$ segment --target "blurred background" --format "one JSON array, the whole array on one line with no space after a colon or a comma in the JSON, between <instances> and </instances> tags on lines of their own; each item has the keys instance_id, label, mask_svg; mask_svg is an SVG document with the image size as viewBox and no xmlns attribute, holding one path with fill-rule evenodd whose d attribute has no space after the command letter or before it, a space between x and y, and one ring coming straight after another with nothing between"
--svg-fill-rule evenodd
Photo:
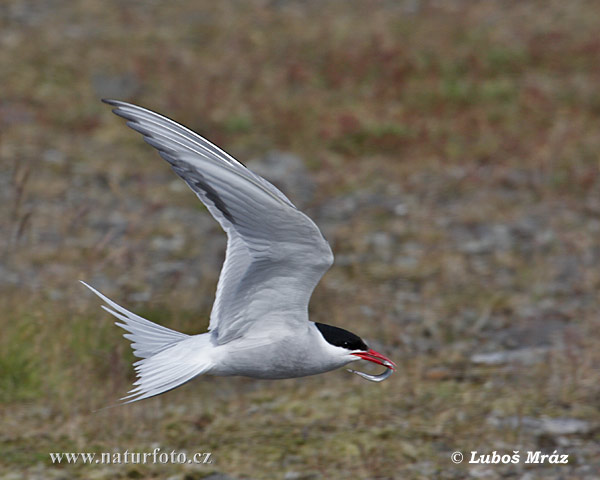
<instances>
[{"instance_id":1,"label":"blurred background","mask_svg":"<svg viewBox=\"0 0 600 480\"><path fill-rule=\"evenodd\" d=\"M600 467L600 326L598 292L600 285L600 10L596 1L232 1L2 1L0 13L0 478L85 478L256 479L597 478ZM130 101L163 113L197 131L276 184L320 226L336 254L336 263L316 289L310 308L312 320L347 327L398 363L399 372L377 385L342 370L315 377L274 381L204 377L165 395L133 405L93 412L121 398L134 379L130 346L96 298L78 283L81 278L139 315L189 334L205 330L225 249L225 234L163 160L102 103L102 96ZM164 451L213 452L213 465L52 465L47 452L149 452L157 446ZM453 451L488 453L521 451L521 463L506 465L454 465L449 458ZM569 465L526 465L526 451L569 454Z\"/></svg>"}]
</instances>

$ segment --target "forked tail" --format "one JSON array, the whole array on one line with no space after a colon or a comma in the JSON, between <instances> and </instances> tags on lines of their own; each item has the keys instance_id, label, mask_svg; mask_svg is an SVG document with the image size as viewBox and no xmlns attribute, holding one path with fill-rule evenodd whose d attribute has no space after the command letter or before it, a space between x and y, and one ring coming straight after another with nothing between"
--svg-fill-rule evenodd
<instances>
[{"instance_id":1,"label":"forked tail","mask_svg":"<svg viewBox=\"0 0 600 480\"><path fill-rule=\"evenodd\" d=\"M120 306L87 284L82 281L84 285L103 300L109 306L103 305L103 309L119 319L115 324L128 332L123 336L131 341L134 355L142 359L134 363L138 378L129 394L121 399L129 403L161 394L173 389L208 371L213 366L209 356L211 345L209 334L190 336L156 324L133 313Z\"/></svg>"}]
</instances>

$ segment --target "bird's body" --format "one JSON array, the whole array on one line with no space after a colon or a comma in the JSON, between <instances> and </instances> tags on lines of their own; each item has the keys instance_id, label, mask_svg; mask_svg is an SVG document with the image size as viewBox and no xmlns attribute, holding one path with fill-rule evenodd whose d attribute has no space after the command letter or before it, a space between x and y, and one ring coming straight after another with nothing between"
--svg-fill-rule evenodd
<instances>
[{"instance_id":1,"label":"bird's body","mask_svg":"<svg viewBox=\"0 0 600 480\"><path fill-rule=\"evenodd\" d=\"M143 134L146 141L156 148L173 169L193 190L229 236L226 257L219 280L208 333L189 336L151 322L128 311L89 286L108 306L102 307L121 321L117 324L126 330L135 355L141 359L134 364L138 375L137 386L126 399L136 401L166 392L202 374L225 376L237 375L268 379L292 378L324 373L362 358L386 366L386 374L376 377L356 372L376 382L386 378L395 366L388 358L369 349L359 337L343 329L309 321L308 304L313 289L334 260L328 243L312 220L297 209L287 197L267 181L200 136L167 118L137 106L117 101L105 101L116 107L113 112L127 119L130 127Z\"/></svg>"},{"instance_id":2,"label":"bird's body","mask_svg":"<svg viewBox=\"0 0 600 480\"><path fill-rule=\"evenodd\" d=\"M289 332L281 336L268 335L263 338L252 339L252 335L232 342L225 348L216 347L213 351L217 360L213 372L217 375L227 376L232 374L256 378L269 379L280 379L307 376L326 372L340 367L348 363L340 358L326 355L327 345L313 323L311 322L306 325ZM268 362L255 362L256 358L268 359ZM248 346L248 343L252 344L255 339L257 346ZM312 352L309 357L306 352Z\"/></svg>"}]
</instances>

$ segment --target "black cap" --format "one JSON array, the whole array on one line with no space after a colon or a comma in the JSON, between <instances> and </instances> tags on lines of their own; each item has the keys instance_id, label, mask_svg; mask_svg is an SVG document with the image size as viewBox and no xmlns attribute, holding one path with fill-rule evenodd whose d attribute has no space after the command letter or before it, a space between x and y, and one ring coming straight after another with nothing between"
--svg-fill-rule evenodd
<instances>
[{"instance_id":1,"label":"black cap","mask_svg":"<svg viewBox=\"0 0 600 480\"><path fill-rule=\"evenodd\" d=\"M368 347L360 337L348 331L341 328L325 324L315 322L315 324L326 341L332 345L345 348L352 351L357 350L364 351L368 351Z\"/></svg>"}]
</instances>

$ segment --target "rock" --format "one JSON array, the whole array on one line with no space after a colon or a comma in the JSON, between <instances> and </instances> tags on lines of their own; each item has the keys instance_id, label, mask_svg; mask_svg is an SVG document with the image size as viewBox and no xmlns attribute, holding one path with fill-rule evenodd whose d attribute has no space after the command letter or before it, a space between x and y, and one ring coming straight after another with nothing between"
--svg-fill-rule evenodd
<instances>
[{"instance_id":1,"label":"rock","mask_svg":"<svg viewBox=\"0 0 600 480\"><path fill-rule=\"evenodd\" d=\"M58 165L64 165L66 162L66 157L64 153L59 150L55 149L48 149L43 152L42 157L45 162Z\"/></svg>"},{"instance_id":2,"label":"rock","mask_svg":"<svg viewBox=\"0 0 600 480\"><path fill-rule=\"evenodd\" d=\"M389 232L382 231L378 231L367 234L366 241L369 247L369 251L368 258L364 260L370 261L375 260L385 262L392 262L394 259L394 248L397 243Z\"/></svg>"},{"instance_id":3,"label":"rock","mask_svg":"<svg viewBox=\"0 0 600 480\"><path fill-rule=\"evenodd\" d=\"M591 423L583 420L561 417L554 418L546 417L541 418L512 416L503 418L494 417L488 418L488 423L500 428L522 429L536 435L558 436L567 435L584 435L593 431L594 427Z\"/></svg>"},{"instance_id":4,"label":"rock","mask_svg":"<svg viewBox=\"0 0 600 480\"><path fill-rule=\"evenodd\" d=\"M459 251L469 254L477 254L490 253L494 251L504 251L509 249L512 245L512 240L509 228L501 224L491 226L485 225L478 225L474 233L477 238L464 241L459 244Z\"/></svg>"},{"instance_id":5,"label":"rock","mask_svg":"<svg viewBox=\"0 0 600 480\"><path fill-rule=\"evenodd\" d=\"M530 349L534 347L550 347L556 344L556 340L561 338L565 329L569 324L569 318L551 305L544 306L545 301L541 300L538 305L533 305L523 310L530 312L527 315L519 311L519 322L513 322L508 326L494 333L495 344L505 348L508 351L512 351ZM525 356L529 354L524 353Z\"/></svg>"},{"instance_id":6,"label":"rock","mask_svg":"<svg viewBox=\"0 0 600 480\"><path fill-rule=\"evenodd\" d=\"M229 476L229 475L223 473L217 472L216 472L208 475L209 476L202 477L201 476L202 480L237 480L237 478ZM245 478L244 480L250 480L246 478ZM187 479L187 475L185 478Z\"/></svg>"},{"instance_id":7,"label":"rock","mask_svg":"<svg viewBox=\"0 0 600 480\"><path fill-rule=\"evenodd\" d=\"M17 285L21 286L27 282L22 279L22 275L15 271L8 269L5 265L0 264L0 286L10 286Z\"/></svg>"},{"instance_id":8,"label":"rock","mask_svg":"<svg viewBox=\"0 0 600 480\"><path fill-rule=\"evenodd\" d=\"M129 98L135 95L140 89L140 85L137 79L134 75L129 73L115 74L111 74L103 72L98 72L93 74L91 80L92 86L96 95L101 98Z\"/></svg>"},{"instance_id":9,"label":"rock","mask_svg":"<svg viewBox=\"0 0 600 480\"><path fill-rule=\"evenodd\" d=\"M531 365L543 361L549 349L545 347L539 347L535 348L523 348L515 350L509 350L486 353L475 354L470 357L470 361L473 363L483 365L500 365L508 363L519 363L527 365Z\"/></svg>"},{"instance_id":10,"label":"rock","mask_svg":"<svg viewBox=\"0 0 600 480\"><path fill-rule=\"evenodd\" d=\"M397 216L405 216L408 214L409 210L407 205L403 203L396 203L398 204L394 205L392 209L394 214Z\"/></svg>"},{"instance_id":11,"label":"rock","mask_svg":"<svg viewBox=\"0 0 600 480\"><path fill-rule=\"evenodd\" d=\"M542 418L540 428L543 433L551 435L570 435L585 434L591 431L592 427L589 422L577 419L567 418Z\"/></svg>"},{"instance_id":12,"label":"rock","mask_svg":"<svg viewBox=\"0 0 600 480\"><path fill-rule=\"evenodd\" d=\"M300 209L312 200L316 187L306 168L302 159L294 154L276 151L271 151L261 158L251 160L245 164L250 170L263 177L276 186L280 190Z\"/></svg>"},{"instance_id":13,"label":"rock","mask_svg":"<svg viewBox=\"0 0 600 480\"><path fill-rule=\"evenodd\" d=\"M289 471L285 473L284 478L286 480L312 480L320 477L317 473L307 472Z\"/></svg>"},{"instance_id":14,"label":"rock","mask_svg":"<svg viewBox=\"0 0 600 480\"><path fill-rule=\"evenodd\" d=\"M1 11L2 17L10 22L26 27L36 27L43 24L48 18L58 7L59 2L55 1L41 2L35 2L27 1L25 2L16 2L9 5Z\"/></svg>"},{"instance_id":15,"label":"rock","mask_svg":"<svg viewBox=\"0 0 600 480\"><path fill-rule=\"evenodd\" d=\"M402 196L398 194L391 195L378 192L374 193L368 190L356 190L352 192L328 199L319 209L314 217L320 221L333 221L339 223L344 223L348 221L356 215L363 215L364 211L372 209L385 212L386 214L396 216L405 216L409 214L411 209Z\"/></svg>"},{"instance_id":16,"label":"rock","mask_svg":"<svg viewBox=\"0 0 600 480\"><path fill-rule=\"evenodd\" d=\"M148 302L152 297L151 292L147 290L140 292L132 293L127 296L127 299L131 302L141 303Z\"/></svg>"},{"instance_id":17,"label":"rock","mask_svg":"<svg viewBox=\"0 0 600 480\"><path fill-rule=\"evenodd\" d=\"M184 246L185 240L182 235L174 235L170 237L162 236L157 236L152 238L151 243L152 247L158 250L169 252L174 252L179 250Z\"/></svg>"},{"instance_id":18,"label":"rock","mask_svg":"<svg viewBox=\"0 0 600 480\"><path fill-rule=\"evenodd\" d=\"M27 105L14 102L8 102L4 101L0 103L0 124L10 125L29 124L33 123L35 119L35 115L33 109Z\"/></svg>"},{"instance_id":19,"label":"rock","mask_svg":"<svg viewBox=\"0 0 600 480\"><path fill-rule=\"evenodd\" d=\"M483 479L489 479L498 478L498 472L494 471L495 470L486 466L474 466L469 469L469 474L470 478Z\"/></svg>"},{"instance_id":20,"label":"rock","mask_svg":"<svg viewBox=\"0 0 600 480\"><path fill-rule=\"evenodd\" d=\"M21 480L23 477L23 472L19 471L21 472L8 472L4 474L4 475L0 477L0 480Z\"/></svg>"}]
</instances>

